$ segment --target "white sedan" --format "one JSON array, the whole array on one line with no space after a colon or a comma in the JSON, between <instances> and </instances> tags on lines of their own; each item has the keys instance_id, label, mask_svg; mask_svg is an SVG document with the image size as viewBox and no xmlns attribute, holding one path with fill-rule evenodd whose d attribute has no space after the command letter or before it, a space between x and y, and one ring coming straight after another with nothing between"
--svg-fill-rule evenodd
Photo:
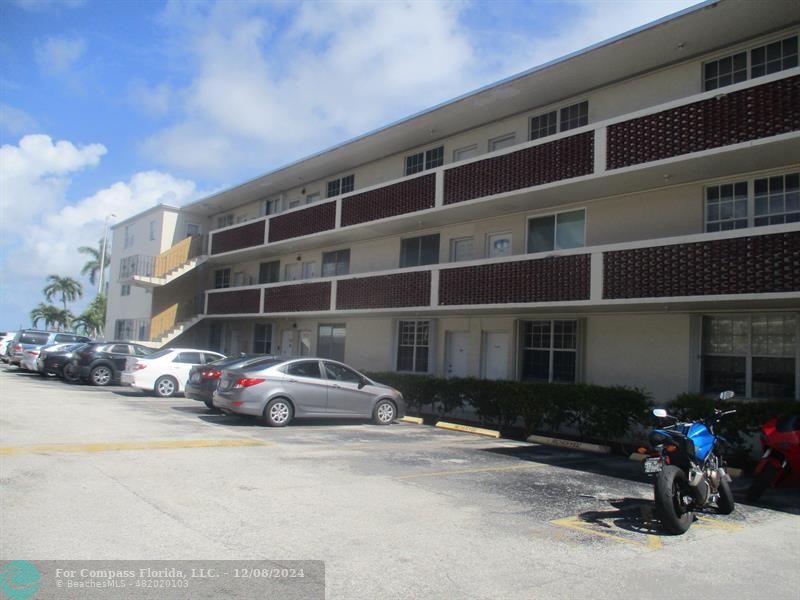
<instances>
[{"instance_id":1,"label":"white sedan","mask_svg":"<svg viewBox=\"0 0 800 600\"><path fill-rule=\"evenodd\" d=\"M189 377L192 367L213 362L226 357L212 351L178 348L168 348L144 357L129 357L126 362L125 371L121 373L121 383L130 385L135 388L153 392L160 397L169 397L184 390Z\"/></svg>"}]
</instances>

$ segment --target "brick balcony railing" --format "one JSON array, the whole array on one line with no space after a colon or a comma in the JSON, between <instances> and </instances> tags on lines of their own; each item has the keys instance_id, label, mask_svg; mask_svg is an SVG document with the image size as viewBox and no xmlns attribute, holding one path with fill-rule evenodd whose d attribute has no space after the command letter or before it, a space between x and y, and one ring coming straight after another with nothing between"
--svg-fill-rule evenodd
<instances>
[{"instance_id":1,"label":"brick balcony railing","mask_svg":"<svg viewBox=\"0 0 800 600\"><path fill-rule=\"evenodd\" d=\"M328 202L310 206L306 208L285 214L271 217L269 227L269 242L272 243L334 229L336 214L336 202Z\"/></svg>"},{"instance_id":2,"label":"brick balcony railing","mask_svg":"<svg viewBox=\"0 0 800 600\"><path fill-rule=\"evenodd\" d=\"M260 220L217 232L213 232L210 253L213 255L256 246L264 245L266 221Z\"/></svg>"},{"instance_id":3,"label":"brick balcony railing","mask_svg":"<svg viewBox=\"0 0 800 600\"><path fill-rule=\"evenodd\" d=\"M490 305L557 306L573 303L580 306L612 305L635 300L662 303L692 298L764 294L800 294L800 231L784 226L770 226L766 232L754 230L696 235L680 238L579 249L548 256L527 255L462 263L451 263L318 280L208 291L208 315L313 313L425 310L433 312L450 307L481 310Z\"/></svg>"},{"instance_id":4,"label":"brick balcony railing","mask_svg":"<svg viewBox=\"0 0 800 600\"><path fill-rule=\"evenodd\" d=\"M379 219L418 211L433 208L435 204L435 174L429 174L342 198L342 209L341 226L345 227Z\"/></svg>"}]
</instances>

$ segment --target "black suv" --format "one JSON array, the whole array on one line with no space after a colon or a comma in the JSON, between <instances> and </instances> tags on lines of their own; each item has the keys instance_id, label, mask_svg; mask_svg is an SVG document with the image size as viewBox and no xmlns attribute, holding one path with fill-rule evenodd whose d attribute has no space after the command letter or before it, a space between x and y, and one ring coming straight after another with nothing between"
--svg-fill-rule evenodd
<instances>
[{"instance_id":1,"label":"black suv","mask_svg":"<svg viewBox=\"0 0 800 600\"><path fill-rule=\"evenodd\" d=\"M79 349L72 361L75 371L79 376L81 381L90 383L97 386L104 386L119 382L121 372L125 369L127 358L131 356L136 357L144 357L154 352L154 349L140 345L122 341L90 343Z\"/></svg>"}]
</instances>

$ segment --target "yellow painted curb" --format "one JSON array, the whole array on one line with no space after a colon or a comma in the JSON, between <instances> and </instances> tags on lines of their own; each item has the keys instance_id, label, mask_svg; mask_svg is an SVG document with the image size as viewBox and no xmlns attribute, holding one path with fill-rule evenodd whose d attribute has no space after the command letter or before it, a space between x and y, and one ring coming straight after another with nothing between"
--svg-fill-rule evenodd
<instances>
[{"instance_id":1,"label":"yellow painted curb","mask_svg":"<svg viewBox=\"0 0 800 600\"><path fill-rule=\"evenodd\" d=\"M422 425L424 422L422 418L409 416L406 416L401 418L400 417L399 421L404 422L417 424Z\"/></svg>"},{"instance_id":2,"label":"yellow painted curb","mask_svg":"<svg viewBox=\"0 0 800 600\"><path fill-rule=\"evenodd\" d=\"M497 431L474 427L440 421L436 423L436 427L451 430L464 432L491 437L496 439L500 437L500 433Z\"/></svg>"},{"instance_id":3,"label":"yellow painted curb","mask_svg":"<svg viewBox=\"0 0 800 600\"><path fill-rule=\"evenodd\" d=\"M526 439L529 442L544 444L570 449L575 449L604 454L611 454L611 448L607 446L589 443L535 435L531 435Z\"/></svg>"},{"instance_id":4,"label":"yellow painted curb","mask_svg":"<svg viewBox=\"0 0 800 600\"><path fill-rule=\"evenodd\" d=\"M116 442L51 444L15 447L0 447L0 455L33 454L69 453L92 453L114 451L165 449L208 448L217 447L241 447L266 446L270 443L252 439L197 439L175 440Z\"/></svg>"}]
</instances>

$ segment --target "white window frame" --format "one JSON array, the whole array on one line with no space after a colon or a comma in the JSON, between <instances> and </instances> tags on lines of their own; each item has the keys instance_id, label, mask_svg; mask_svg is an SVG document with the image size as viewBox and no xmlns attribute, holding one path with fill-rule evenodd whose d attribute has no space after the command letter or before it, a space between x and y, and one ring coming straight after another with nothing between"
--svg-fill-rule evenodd
<instances>
[{"instance_id":1,"label":"white window frame","mask_svg":"<svg viewBox=\"0 0 800 600\"><path fill-rule=\"evenodd\" d=\"M469 159L479 155L478 144L472 144L464 147L453 150L453 157L452 162L454 163ZM461 154L465 154L467 153L474 153L468 156L461 156Z\"/></svg>"},{"instance_id":2,"label":"white window frame","mask_svg":"<svg viewBox=\"0 0 800 600\"><path fill-rule=\"evenodd\" d=\"M548 376L548 383L580 383L582 379L583 327L582 319L574 318L534 318L521 319L517 323L518 348L517 367L518 379L524 381L523 374L524 350L548 351L549 355ZM524 331L526 322L546 321L550 323L550 342L548 348L531 347L525 346L525 335ZM574 381L570 382L560 381L553 381L554 357L555 352L570 353L575 353ZM555 337L555 322L571 322L575 324L575 348L556 348L554 343Z\"/></svg>"},{"instance_id":3,"label":"white window frame","mask_svg":"<svg viewBox=\"0 0 800 600\"><path fill-rule=\"evenodd\" d=\"M553 252L563 250L573 250L586 247L587 238L586 234L587 230L587 211L584 206L579 208L572 208L568 210L529 215L526 217L525 228L525 254L541 254L547 252ZM558 215L576 212L580 211L584 212L583 233L583 237L584 245L572 248L560 248L555 245L558 238L557 230L558 222ZM530 220L542 218L553 216L555 228L554 235L554 245L553 249L534 252L529 252L529 227Z\"/></svg>"},{"instance_id":4,"label":"white window frame","mask_svg":"<svg viewBox=\"0 0 800 600\"><path fill-rule=\"evenodd\" d=\"M435 336L434 321L431 319L411 319L398 319L395 326L396 337L394 347L394 371L401 373L431 373L436 360L434 353L434 344ZM414 342L412 345L406 344L402 344L403 347L413 347L412 362L412 370L401 370L398 365L402 338L401 328L404 323L414 323ZM425 371L420 371L416 369L417 355L416 349L419 347L427 347L427 364ZM427 346L417 344L417 330L420 323L427 323L428 329L428 333Z\"/></svg>"},{"instance_id":5,"label":"white window frame","mask_svg":"<svg viewBox=\"0 0 800 600\"><path fill-rule=\"evenodd\" d=\"M306 261L302 263L302 279L309 279L317 277L316 270L317 261Z\"/></svg>"},{"instance_id":6,"label":"white window frame","mask_svg":"<svg viewBox=\"0 0 800 600\"><path fill-rule=\"evenodd\" d=\"M227 213L229 214L221 215L217 216L217 225L218 225L217 229L222 229L222 228L230 226L234 224L234 213Z\"/></svg>"},{"instance_id":7,"label":"white window frame","mask_svg":"<svg viewBox=\"0 0 800 600\"><path fill-rule=\"evenodd\" d=\"M787 176L796 175L800 175L800 170L783 170L779 172L765 174L739 179L728 179L711 182L704 185L702 191L703 233L716 233L709 230L709 225L716 223L725 223L719 219L709 222L708 215L708 190L712 188L717 188L726 185L734 185L744 183L747 185L747 213L746 218L747 224L744 228L748 229L766 226L770 224L765 224L755 225L756 218L761 218L765 216L772 216L772 212L765 215L755 215L755 181L764 179L768 180L774 177L782 177L784 180L784 196L785 194L785 180ZM719 231L729 231L734 229L723 229L720 227ZM788 213L784 210L781 214L785 215Z\"/></svg>"},{"instance_id":8,"label":"white window frame","mask_svg":"<svg viewBox=\"0 0 800 600\"><path fill-rule=\"evenodd\" d=\"M511 132L489 139L488 144L488 150L490 153L504 149L516 145L516 132Z\"/></svg>"},{"instance_id":9,"label":"white window frame","mask_svg":"<svg viewBox=\"0 0 800 600\"><path fill-rule=\"evenodd\" d=\"M124 233L124 248L131 248L134 244L134 225L130 224L125 226Z\"/></svg>"},{"instance_id":10,"label":"white window frame","mask_svg":"<svg viewBox=\"0 0 800 600\"><path fill-rule=\"evenodd\" d=\"M120 296L124 297L126 296L130 296L131 292L131 286L128 284L121 284L121 287Z\"/></svg>"},{"instance_id":11,"label":"white window frame","mask_svg":"<svg viewBox=\"0 0 800 600\"><path fill-rule=\"evenodd\" d=\"M190 237L196 235L202 235L202 225L195 223L187 222L185 225L185 233L186 233L185 237ZM189 233L190 226L196 228L197 232L196 234Z\"/></svg>"},{"instance_id":12,"label":"white window frame","mask_svg":"<svg viewBox=\"0 0 800 600\"><path fill-rule=\"evenodd\" d=\"M282 197L278 196L279 197L274 197L265 199L263 206L263 215L268 216L280 213L281 209Z\"/></svg>"},{"instance_id":13,"label":"white window frame","mask_svg":"<svg viewBox=\"0 0 800 600\"><path fill-rule=\"evenodd\" d=\"M301 264L298 262L291 262L285 264L284 269L284 281L299 281L302 277L302 273Z\"/></svg>"},{"instance_id":14,"label":"white window frame","mask_svg":"<svg viewBox=\"0 0 800 600\"><path fill-rule=\"evenodd\" d=\"M751 42L745 45L741 45L732 49L726 49L712 55L701 62L700 73L700 88L703 92L723 89L736 83L725 84L724 86L718 86L714 88L706 89L706 65L745 52L746 69L745 69L746 77L741 83L766 76L766 74L752 77L752 51L764 46L796 36L800 47L800 30L790 30ZM786 69L781 69L779 73Z\"/></svg>"},{"instance_id":15,"label":"white window frame","mask_svg":"<svg viewBox=\"0 0 800 600\"><path fill-rule=\"evenodd\" d=\"M800 313L789 311L776 311L776 313L714 313L704 314L703 317L730 319L747 318L747 353L706 353L705 345L705 319L701 320L700 344L699 353L701 361L700 372L700 390L704 390L705 384L703 379L704 371L702 360L707 356L741 358L745 358L745 398L752 398L753 374L752 361L754 357L753 350L753 319L759 317L780 315L793 315L795 319L795 340L800 342ZM796 344L795 363L795 381L794 400L800 400L800 344ZM774 358L792 358L788 355L773 355ZM757 359L763 355L755 355Z\"/></svg>"},{"instance_id":16,"label":"white window frame","mask_svg":"<svg viewBox=\"0 0 800 600\"><path fill-rule=\"evenodd\" d=\"M474 260L477 256L474 236L464 236L466 237L451 238L450 243L450 257L449 255L450 262L461 262L470 260ZM466 242L471 242L471 255L468 257L459 259L456 255L456 249L459 244Z\"/></svg>"}]
</instances>

